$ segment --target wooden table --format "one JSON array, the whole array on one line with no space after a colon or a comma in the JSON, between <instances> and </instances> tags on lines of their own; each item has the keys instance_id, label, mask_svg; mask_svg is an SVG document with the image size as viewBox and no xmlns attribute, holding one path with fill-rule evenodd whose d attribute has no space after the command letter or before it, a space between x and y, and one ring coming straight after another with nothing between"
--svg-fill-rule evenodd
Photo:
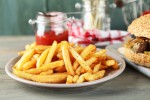
<instances>
[{"instance_id":1,"label":"wooden table","mask_svg":"<svg viewBox=\"0 0 150 100\"><path fill-rule=\"evenodd\" d=\"M17 52L20 50L23 50L25 45L29 44L35 40L33 36L24 36L14 37L9 36L5 37L0 37L0 100L71 100L121 100L150 100L150 78L147 77L137 71L130 66L128 64L124 72L119 76L109 81L102 84L99 84L95 86L73 89L59 89L43 88L26 85L18 82L12 79L7 75L6 74L4 70L5 65L9 60L15 56L17 56Z\"/></svg>"}]
</instances>

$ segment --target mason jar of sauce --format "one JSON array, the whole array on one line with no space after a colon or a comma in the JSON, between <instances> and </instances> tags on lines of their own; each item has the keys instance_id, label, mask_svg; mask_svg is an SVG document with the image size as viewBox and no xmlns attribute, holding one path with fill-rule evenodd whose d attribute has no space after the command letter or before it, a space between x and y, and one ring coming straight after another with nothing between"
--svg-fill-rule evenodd
<instances>
[{"instance_id":1,"label":"mason jar of sauce","mask_svg":"<svg viewBox=\"0 0 150 100\"><path fill-rule=\"evenodd\" d=\"M50 45L54 42L52 41L57 41L58 43L64 40L68 41L68 31L66 27L66 23L67 19L66 14L61 12L47 12L49 13L38 12L36 20L31 20L30 18L29 23L33 25L34 27L36 42L37 45Z\"/></svg>"}]
</instances>

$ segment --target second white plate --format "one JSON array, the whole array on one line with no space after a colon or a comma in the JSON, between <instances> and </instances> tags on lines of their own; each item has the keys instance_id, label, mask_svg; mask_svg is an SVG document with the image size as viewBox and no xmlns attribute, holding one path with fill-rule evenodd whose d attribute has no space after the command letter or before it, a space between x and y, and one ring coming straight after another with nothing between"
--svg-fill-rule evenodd
<instances>
[{"instance_id":1,"label":"second white plate","mask_svg":"<svg viewBox=\"0 0 150 100\"><path fill-rule=\"evenodd\" d=\"M112 44L114 45L110 45L106 46L106 49L114 53L115 54L121 56L119 57L124 57L125 61L128 63L134 68L145 75L149 77L150 77L150 68L144 67L136 64L126 59L118 50L118 48L122 47L122 44Z\"/></svg>"}]
</instances>

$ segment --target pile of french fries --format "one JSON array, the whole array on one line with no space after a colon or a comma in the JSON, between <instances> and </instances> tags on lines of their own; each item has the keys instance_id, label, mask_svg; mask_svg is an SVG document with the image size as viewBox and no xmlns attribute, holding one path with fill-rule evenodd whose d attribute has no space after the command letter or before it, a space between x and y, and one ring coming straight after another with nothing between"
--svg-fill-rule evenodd
<instances>
[{"instance_id":1,"label":"pile of french fries","mask_svg":"<svg viewBox=\"0 0 150 100\"><path fill-rule=\"evenodd\" d=\"M91 44L85 47L76 44L70 43L66 41L62 41L61 43L57 43L55 40L51 46L37 45L34 43L25 46L25 50L24 51L20 51L19 54L21 57L18 61L13 67L13 73L18 76L25 79L37 82L44 83L63 83L70 84L87 82L97 80L106 76L108 71L113 70L119 69L118 62L114 59L106 54L106 50L102 49L98 51L95 46Z\"/></svg>"}]
</instances>

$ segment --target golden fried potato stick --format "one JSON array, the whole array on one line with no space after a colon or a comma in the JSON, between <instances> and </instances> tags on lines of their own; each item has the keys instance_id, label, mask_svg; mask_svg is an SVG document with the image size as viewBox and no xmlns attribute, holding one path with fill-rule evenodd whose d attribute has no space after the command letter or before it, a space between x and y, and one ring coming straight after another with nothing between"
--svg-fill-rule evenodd
<instances>
[{"instance_id":1,"label":"golden fried potato stick","mask_svg":"<svg viewBox=\"0 0 150 100\"><path fill-rule=\"evenodd\" d=\"M119 69L119 65L117 61L116 60L114 65L112 65L112 67L114 70Z\"/></svg>"},{"instance_id":2,"label":"golden fried potato stick","mask_svg":"<svg viewBox=\"0 0 150 100\"><path fill-rule=\"evenodd\" d=\"M13 68L13 70L14 74L25 79L30 80L37 82L44 83L62 83L66 82L67 74L68 73L58 73L50 75L35 75L27 73L23 71L18 70Z\"/></svg>"},{"instance_id":3,"label":"golden fried potato stick","mask_svg":"<svg viewBox=\"0 0 150 100\"><path fill-rule=\"evenodd\" d=\"M31 69L24 71L27 73L34 74L38 74L45 71L56 68L63 66L64 66L64 61L62 60L58 61L57 61L49 63L37 68Z\"/></svg>"},{"instance_id":4,"label":"golden fried potato stick","mask_svg":"<svg viewBox=\"0 0 150 100\"><path fill-rule=\"evenodd\" d=\"M86 59L86 63L90 66L91 65L99 59L95 57L93 57L89 58L87 61Z\"/></svg>"},{"instance_id":5,"label":"golden fried potato stick","mask_svg":"<svg viewBox=\"0 0 150 100\"><path fill-rule=\"evenodd\" d=\"M63 59L62 52L58 52L60 53L56 53L58 54L56 55L59 59Z\"/></svg>"},{"instance_id":6,"label":"golden fried potato stick","mask_svg":"<svg viewBox=\"0 0 150 100\"><path fill-rule=\"evenodd\" d=\"M78 81L77 79L76 83L82 83L86 81L85 78L85 76L90 72L86 72L88 73L85 73L79 76Z\"/></svg>"},{"instance_id":7,"label":"golden fried potato stick","mask_svg":"<svg viewBox=\"0 0 150 100\"><path fill-rule=\"evenodd\" d=\"M98 57L99 61L103 61L107 60L107 54L104 54Z\"/></svg>"},{"instance_id":8,"label":"golden fried potato stick","mask_svg":"<svg viewBox=\"0 0 150 100\"><path fill-rule=\"evenodd\" d=\"M95 58L97 57L92 57L87 60L86 59L86 63L89 65L87 66L90 66L99 59ZM76 74L79 75L82 73L85 73L86 72L85 69L82 68L82 66L79 66L76 71Z\"/></svg>"},{"instance_id":9,"label":"golden fried potato stick","mask_svg":"<svg viewBox=\"0 0 150 100\"><path fill-rule=\"evenodd\" d=\"M86 73L85 69L82 68L81 70L81 74ZM91 66L90 65L90 67L91 67Z\"/></svg>"},{"instance_id":10,"label":"golden fried potato stick","mask_svg":"<svg viewBox=\"0 0 150 100\"><path fill-rule=\"evenodd\" d=\"M37 61L36 66L37 68L41 67L45 60L50 49L51 48L49 48L45 50L40 56Z\"/></svg>"},{"instance_id":11,"label":"golden fried potato stick","mask_svg":"<svg viewBox=\"0 0 150 100\"><path fill-rule=\"evenodd\" d=\"M111 66L101 65L99 70L105 70L109 68Z\"/></svg>"},{"instance_id":12,"label":"golden fried potato stick","mask_svg":"<svg viewBox=\"0 0 150 100\"><path fill-rule=\"evenodd\" d=\"M102 63L107 66L111 66L115 65L115 60L107 60Z\"/></svg>"},{"instance_id":13,"label":"golden fried potato stick","mask_svg":"<svg viewBox=\"0 0 150 100\"><path fill-rule=\"evenodd\" d=\"M73 83L76 83L79 78L79 75L75 75L73 78Z\"/></svg>"},{"instance_id":14,"label":"golden fried potato stick","mask_svg":"<svg viewBox=\"0 0 150 100\"><path fill-rule=\"evenodd\" d=\"M57 47L57 43L58 42L54 41L49 51L45 61L44 64L50 63L53 57L55 52L56 52Z\"/></svg>"},{"instance_id":15,"label":"golden fried potato stick","mask_svg":"<svg viewBox=\"0 0 150 100\"><path fill-rule=\"evenodd\" d=\"M96 51L96 47L94 45L90 45L88 46L81 52L80 56L84 59L93 51ZM79 65L78 61L77 60L73 63L73 67L75 71Z\"/></svg>"},{"instance_id":16,"label":"golden fried potato stick","mask_svg":"<svg viewBox=\"0 0 150 100\"><path fill-rule=\"evenodd\" d=\"M22 65L23 65L31 59L34 54L35 50L33 49L29 50L27 51L29 52L25 52L21 58L17 63L16 65L15 65L17 69L22 70Z\"/></svg>"},{"instance_id":17,"label":"golden fried potato stick","mask_svg":"<svg viewBox=\"0 0 150 100\"><path fill-rule=\"evenodd\" d=\"M36 60L34 59L32 60L31 60L27 62L22 66L23 70L27 70L33 68L37 67L36 66Z\"/></svg>"},{"instance_id":18,"label":"golden fried potato stick","mask_svg":"<svg viewBox=\"0 0 150 100\"><path fill-rule=\"evenodd\" d=\"M26 51L25 49L24 51L22 51L18 52L18 55L22 56Z\"/></svg>"},{"instance_id":19,"label":"golden fried potato stick","mask_svg":"<svg viewBox=\"0 0 150 100\"><path fill-rule=\"evenodd\" d=\"M67 77L66 84L72 84L73 82L73 76L69 75Z\"/></svg>"},{"instance_id":20,"label":"golden fried potato stick","mask_svg":"<svg viewBox=\"0 0 150 100\"><path fill-rule=\"evenodd\" d=\"M72 55L77 61L86 71L91 72L92 72L92 69L90 67L82 57L71 47L69 48L71 49L69 49Z\"/></svg>"},{"instance_id":21,"label":"golden fried potato stick","mask_svg":"<svg viewBox=\"0 0 150 100\"><path fill-rule=\"evenodd\" d=\"M86 80L85 79L82 75L80 77L79 75L78 81L77 79L76 83L82 83Z\"/></svg>"},{"instance_id":22,"label":"golden fried potato stick","mask_svg":"<svg viewBox=\"0 0 150 100\"><path fill-rule=\"evenodd\" d=\"M53 70L51 69L40 73L40 75L49 75L53 74Z\"/></svg>"},{"instance_id":23,"label":"golden fried potato stick","mask_svg":"<svg viewBox=\"0 0 150 100\"><path fill-rule=\"evenodd\" d=\"M35 48L36 51L43 51L51 47L52 46L40 45L36 45Z\"/></svg>"},{"instance_id":24,"label":"golden fried potato stick","mask_svg":"<svg viewBox=\"0 0 150 100\"><path fill-rule=\"evenodd\" d=\"M34 55L33 55L32 59L35 59L37 61L40 56L40 54L36 54Z\"/></svg>"},{"instance_id":25,"label":"golden fried potato stick","mask_svg":"<svg viewBox=\"0 0 150 100\"><path fill-rule=\"evenodd\" d=\"M93 74L91 73L89 73L84 76L85 80L89 81L93 81L101 78L104 77L105 74L105 70L100 70L102 71L99 71Z\"/></svg>"},{"instance_id":26,"label":"golden fried potato stick","mask_svg":"<svg viewBox=\"0 0 150 100\"><path fill-rule=\"evenodd\" d=\"M26 51L32 49L36 46L36 42L33 42L33 43L29 45L28 43L25 47Z\"/></svg>"},{"instance_id":27,"label":"golden fried potato stick","mask_svg":"<svg viewBox=\"0 0 150 100\"><path fill-rule=\"evenodd\" d=\"M102 63L99 63L95 65L93 71L93 73L95 73L99 71L101 64Z\"/></svg>"},{"instance_id":28,"label":"golden fried potato stick","mask_svg":"<svg viewBox=\"0 0 150 100\"><path fill-rule=\"evenodd\" d=\"M119 65L117 61L112 57L107 55L107 58L105 59L110 60L114 60L115 62L114 66L113 64L112 67L114 70L119 69Z\"/></svg>"},{"instance_id":29,"label":"golden fried potato stick","mask_svg":"<svg viewBox=\"0 0 150 100\"><path fill-rule=\"evenodd\" d=\"M76 72L75 70L76 75L80 75L81 74L82 66L79 66L76 70Z\"/></svg>"},{"instance_id":30,"label":"golden fried potato stick","mask_svg":"<svg viewBox=\"0 0 150 100\"><path fill-rule=\"evenodd\" d=\"M62 73L60 72L66 72L66 67L64 66L60 66L62 67L55 68L54 71Z\"/></svg>"},{"instance_id":31,"label":"golden fried potato stick","mask_svg":"<svg viewBox=\"0 0 150 100\"><path fill-rule=\"evenodd\" d=\"M62 47L62 51L63 59L65 63L65 65L67 72L71 75L75 75L75 73L73 69L72 63L71 62L69 53L68 49L68 45L66 44L65 43Z\"/></svg>"},{"instance_id":32,"label":"golden fried potato stick","mask_svg":"<svg viewBox=\"0 0 150 100\"><path fill-rule=\"evenodd\" d=\"M80 54L84 49L84 47L80 47L82 46L78 47L75 47L74 50L78 53Z\"/></svg>"},{"instance_id":33,"label":"golden fried potato stick","mask_svg":"<svg viewBox=\"0 0 150 100\"><path fill-rule=\"evenodd\" d=\"M103 50L98 50L100 51L96 52L92 55L90 56L95 57L99 57L105 54L106 54L106 50L105 49L101 49Z\"/></svg>"},{"instance_id":34,"label":"golden fried potato stick","mask_svg":"<svg viewBox=\"0 0 150 100\"><path fill-rule=\"evenodd\" d=\"M57 48L57 52L61 52L62 51L61 47L64 45L68 44L68 45L70 44L66 41L61 41L63 42L58 43Z\"/></svg>"}]
</instances>

